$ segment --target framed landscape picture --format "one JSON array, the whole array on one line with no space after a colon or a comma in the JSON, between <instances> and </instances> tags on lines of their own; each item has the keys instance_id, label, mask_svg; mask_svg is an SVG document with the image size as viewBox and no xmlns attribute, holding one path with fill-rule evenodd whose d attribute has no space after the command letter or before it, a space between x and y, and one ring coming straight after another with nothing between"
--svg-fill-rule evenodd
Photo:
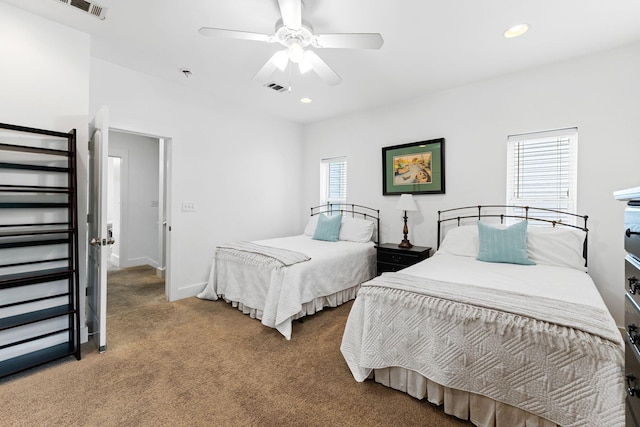
<instances>
[{"instance_id":1,"label":"framed landscape picture","mask_svg":"<svg viewBox=\"0 0 640 427\"><path fill-rule=\"evenodd\" d=\"M428 194L445 193L444 154L444 138L410 143L382 148L383 176L383 195L391 195L407 193L412 194Z\"/></svg>"}]
</instances>

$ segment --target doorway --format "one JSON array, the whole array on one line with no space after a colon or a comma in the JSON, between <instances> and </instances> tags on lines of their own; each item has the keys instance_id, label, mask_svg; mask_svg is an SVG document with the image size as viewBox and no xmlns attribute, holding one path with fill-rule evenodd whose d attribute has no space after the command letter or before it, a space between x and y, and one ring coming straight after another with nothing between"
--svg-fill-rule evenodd
<instances>
[{"instance_id":1,"label":"doorway","mask_svg":"<svg viewBox=\"0 0 640 427\"><path fill-rule=\"evenodd\" d=\"M164 297L169 300L169 287L166 279L167 265L167 246L169 242L166 235L166 223L168 196L168 150L170 141L164 138L111 129L109 133L107 193L107 227L115 242L108 250L108 264L109 270L123 269L147 266L143 270L164 279ZM109 287L109 277L107 277L107 287Z\"/></svg>"}]
</instances>

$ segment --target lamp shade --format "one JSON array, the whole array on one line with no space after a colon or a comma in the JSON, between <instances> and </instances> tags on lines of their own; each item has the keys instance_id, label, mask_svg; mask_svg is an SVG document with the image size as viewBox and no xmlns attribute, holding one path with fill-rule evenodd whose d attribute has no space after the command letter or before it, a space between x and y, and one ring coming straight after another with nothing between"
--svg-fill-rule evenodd
<instances>
[{"instance_id":1,"label":"lamp shade","mask_svg":"<svg viewBox=\"0 0 640 427\"><path fill-rule=\"evenodd\" d=\"M395 208L399 210L410 211L417 211L418 209L414 199L412 195L410 194L402 194Z\"/></svg>"},{"instance_id":2,"label":"lamp shade","mask_svg":"<svg viewBox=\"0 0 640 427\"><path fill-rule=\"evenodd\" d=\"M301 46L299 42L294 42L289 45L288 50L288 54L289 58L292 62L296 63L300 62L303 58L304 54L304 50L302 46Z\"/></svg>"}]
</instances>

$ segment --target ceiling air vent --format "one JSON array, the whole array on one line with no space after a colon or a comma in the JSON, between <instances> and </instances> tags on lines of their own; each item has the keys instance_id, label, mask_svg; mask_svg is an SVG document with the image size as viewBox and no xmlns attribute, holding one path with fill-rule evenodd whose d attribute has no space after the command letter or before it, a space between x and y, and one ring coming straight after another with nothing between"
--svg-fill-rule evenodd
<instances>
[{"instance_id":1,"label":"ceiling air vent","mask_svg":"<svg viewBox=\"0 0 640 427\"><path fill-rule=\"evenodd\" d=\"M104 20L107 8L97 4L94 2L90 2L83 0L58 0L61 2L69 5L73 7L89 14L99 19Z\"/></svg>"},{"instance_id":2,"label":"ceiling air vent","mask_svg":"<svg viewBox=\"0 0 640 427\"><path fill-rule=\"evenodd\" d=\"M264 86L275 91L280 92L284 92L288 90L287 87L285 87L282 85L275 82L271 82L264 85Z\"/></svg>"}]
</instances>

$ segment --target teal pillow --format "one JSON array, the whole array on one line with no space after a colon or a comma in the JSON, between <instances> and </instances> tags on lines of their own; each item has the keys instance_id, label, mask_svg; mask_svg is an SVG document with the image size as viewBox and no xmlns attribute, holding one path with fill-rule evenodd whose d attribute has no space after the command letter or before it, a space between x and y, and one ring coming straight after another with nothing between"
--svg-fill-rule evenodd
<instances>
[{"instance_id":1,"label":"teal pillow","mask_svg":"<svg viewBox=\"0 0 640 427\"><path fill-rule=\"evenodd\" d=\"M321 214L318 219L318 222L314 233L312 239L319 240L334 242L338 240L342 217L341 215L337 215L329 217L323 214Z\"/></svg>"},{"instance_id":2,"label":"teal pillow","mask_svg":"<svg viewBox=\"0 0 640 427\"><path fill-rule=\"evenodd\" d=\"M528 221L522 221L503 229L478 221L479 241L479 251L477 259L481 261L489 262L506 263L528 265L535 265L535 263L528 258L527 247L527 231Z\"/></svg>"}]
</instances>

